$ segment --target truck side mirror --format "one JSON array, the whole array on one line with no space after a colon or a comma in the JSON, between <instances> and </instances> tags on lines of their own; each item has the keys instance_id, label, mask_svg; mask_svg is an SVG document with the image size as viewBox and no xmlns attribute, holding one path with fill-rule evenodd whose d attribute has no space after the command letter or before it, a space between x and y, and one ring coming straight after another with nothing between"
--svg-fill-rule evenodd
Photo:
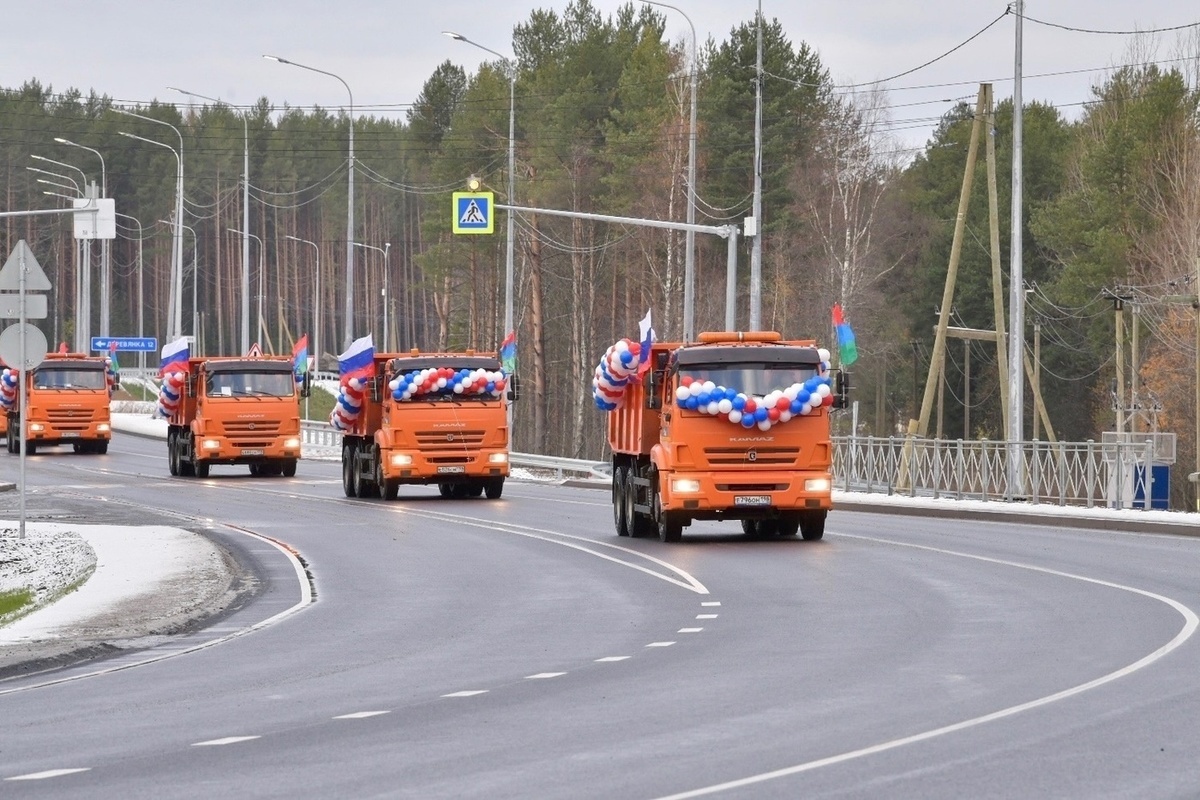
<instances>
[{"instance_id":1,"label":"truck side mirror","mask_svg":"<svg viewBox=\"0 0 1200 800\"><path fill-rule=\"evenodd\" d=\"M841 409L849 407L850 375L843 369L838 371L835 380L835 392L832 407L836 409Z\"/></svg>"},{"instance_id":2,"label":"truck side mirror","mask_svg":"<svg viewBox=\"0 0 1200 800\"><path fill-rule=\"evenodd\" d=\"M368 382L368 387L369 396L372 402L377 403L382 402L382 387L383 381L377 376L371 378Z\"/></svg>"},{"instance_id":3,"label":"truck side mirror","mask_svg":"<svg viewBox=\"0 0 1200 800\"><path fill-rule=\"evenodd\" d=\"M508 400L514 402L518 400L520 396L520 385L519 376L515 373L510 376L507 393Z\"/></svg>"},{"instance_id":4,"label":"truck side mirror","mask_svg":"<svg viewBox=\"0 0 1200 800\"><path fill-rule=\"evenodd\" d=\"M311 377L310 373L306 371L303 375L303 379L301 383L300 393L300 397L305 398L310 397L311 391Z\"/></svg>"}]
</instances>

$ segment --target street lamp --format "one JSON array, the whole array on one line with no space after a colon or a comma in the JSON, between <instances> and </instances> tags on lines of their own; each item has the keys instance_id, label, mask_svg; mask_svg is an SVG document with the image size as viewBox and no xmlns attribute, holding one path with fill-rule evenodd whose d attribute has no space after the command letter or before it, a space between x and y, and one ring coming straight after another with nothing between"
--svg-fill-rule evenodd
<instances>
[{"instance_id":1,"label":"street lamp","mask_svg":"<svg viewBox=\"0 0 1200 800\"><path fill-rule=\"evenodd\" d=\"M84 197L84 193L77 182L70 176L41 169L34 167L26 167L27 171L48 175L70 181L71 187L64 184L53 183L64 188L72 188L80 197ZM38 178L37 182L52 183Z\"/></svg>"},{"instance_id":2,"label":"street lamp","mask_svg":"<svg viewBox=\"0 0 1200 800\"><path fill-rule=\"evenodd\" d=\"M390 351L388 312L389 297L388 292L388 253L390 249L390 242L385 244L384 248L358 242L352 242L353 246L374 250L384 254L384 265L381 295L383 299L383 351Z\"/></svg>"},{"instance_id":3,"label":"street lamp","mask_svg":"<svg viewBox=\"0 0 1200 800\"><path fill-rule=\"evenodd\" d=\"M78 239L75 246L76 263L74 293L76 322L75 331L75 350L85 353L89 348L91 316L91 239ZM34 160L74 170L80 174L84 185L83 189L69 176L33 167L26 167L31 171L56 177L70 182L81 197L88 197L90 193L90 185L86 173L75 165L41 156L36 154L30 154ZM38 182L60 188L71 188L63 184L40 180Z\"/></svg>"},{"instance_id":4,"label":"street lamp","mask_svg":"<svg viewBox=\"0 0 1200 800\"><path fill-rule=\"evenodd\" d=\"M697 68L698 54L696 33L691 18L678 7L655 0L643 0L649 4L664 7L680 13L688 23L691 30L693 47L690 77L690 91L691 97L690 108L689 151L687 193L688 200L687 211L687 223L691 226L695 221L695 199L697 127ZM689 342L694 339L694 241L695 233L690 227L686 233L685 246L684 313L683 333L684 341Z\"/></svg>"},{"instance_id":5,"label":"street lamp","mask_svg":"<svg viewBox=\"0 0 1200 800\"><path fill-rule=\"evenodd\" d=\"M458 33L450 31L442 31L449 38L469 44L494 55L501 59L507 67L510 81L510 110L509 119L507 204L512 207L515 203L515 182L514 178L515 160L515 92L516 64L513 60ZM514 331L513 312L514 249L514 211L510 208L507 214L506 233L507 238L506 255L504 336Z\"/></svg>"},{"instance_id":6,"label":"street lamp","mask_svg":"<svg viewBox=\"0 0 1200 800\"><path fill-rule=\"evenodd\" d=\"M177 177L176 209L175 216L176 220L173 261L173 302L169 319L172 334L176 339L181 336L182 296L182 230L184 173L183 168L183 138L178 128L164 121L125 110L114 106L112 110L122 114L169 127L176 133L179 139L179 149L176 153L178 166ZM119 131L123 135L169 148L166 144Z\"/></svg>"},{"instance_id":7,"label":"street lamp","mask_svg":"<svg viewBox=\"0 0 1200 800\"><path fill-rule=\"evenodd\" d=\"M314 286L313 315L313 346L318 372L320 367L320 358L321 352L319 346L320 324L320 249L316 242L290 235L285 235L286 239L311 245L314 249L316 262L316 268Z\"/></svg>"},{"instance_id":8,"label":"street lamp","mask_svg":"<svg viewBox=\"0 0 1200 800\"><path fill-rule=\"evenodd\" d=\"M245 238L247 237L252 238L257 241L260 249L260 261L259 278L258 301L257 306L258 322L257 335L261 336L264 330L263 313L264 278L265 268L265 249L261 238L245 231L233 228L227 228L227 231L241 235ZM249 347L244 352L249 353Z\"/></svg>"},{"instance_id":9,"label":"street lamp","mask_svg":"<svg viewBox=\"0 0 1200 800\"><path fill-rule=\"evenodd\" d=\"M241 346L242 352L249 352L249 332L249 234L243 235L242 272ZM243 185L243 230L248 231L250 226L249 219L249 148L247 112L242 114L244 129L244 162ZM180 93L197 97L219 104L224 104L218 99L175 87L166 87Z\"/></svg>"},{"instance_id":10,"label":"street lamp","mask_svg":"<svg viewBox=\"0 0 1200 800\"><path fill-rule=\"evenodd\" d=\"M195 355L203 355L201 343L199 337L197 292L198 276L197 260L198 256L198 237L195 229L191 226L183 225L182 227L191 232L193 239L193 290L192 294L193 306L193 327L192 336L197 348ZM158 220L159 224L172 225L168 220Z\"/></svg>"},{"instance_id":11,"label":"street lamp","mask_svg":"<svg viewBox=\"0 0 1200 800\"><path fill-rule=\"evenodd\" d=\"M101 336L108 336L110 332L111 302L111 278L110 263L111 245L110 240L101 238L100 242L101 248ZM61 137L55 137L54 142L86 150L95 154L100 160L102 173L101 192L101 198L107 198L106 177L106 166L102 154L96 149L82 145Z\"/></svg>"},{"instance_id":12,"label":"street lamp","mask_svg":"<svg viewBox=\"0 0 1200 800\"><path fill-rule=\"evenodd\" d=\"M271 55L263 55L264 58L283 64L294 66L334 78L343 84L350 96L349 117L349 147L347 237L345 325L344 332L344 347L348 348L353 341L354 257L354 175L355 171L353 94L347 82L336 74Z\"/></svg>"},{"instance_id":13,"label":"street lamp","mask_svg":"<svg viewBox=\"0 0 1200 800\"><path fill-rule=\"evenodd\" d=\"M144 236L143 227L139 220L131 215L116 212L116 216L127 218L138 225L138 264L137 268L138 282L138 338L144 338L144 282L143 259L143 242ZM139 351L139 367L144 375L145 365L145 351Z\"/></svg>"}]
</instances>

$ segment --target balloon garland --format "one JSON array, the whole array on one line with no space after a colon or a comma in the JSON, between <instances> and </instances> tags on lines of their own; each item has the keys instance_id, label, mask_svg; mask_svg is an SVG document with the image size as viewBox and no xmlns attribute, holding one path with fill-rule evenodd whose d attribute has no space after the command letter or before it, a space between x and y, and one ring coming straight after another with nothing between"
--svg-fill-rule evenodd
<instances>
[{"instance_id":1,"label":"balloon garland","mask_svg":"<svg viewBox=\"0 0 1200 800\"><path fill-rule=\"evenodd\" d=\"M594 400L597 407L605 411L615 410L622 404L627 386L636 380L638 368L641 362L641 344L628 338L624 338L608 348L604 356L596 367L592 383Z\"/></svg>"},{"instance_id":2,"label":"balloon garland","mask_svg":"<svg viewBox=\"0 0 1200 800\"><path fill-rule=\"evenodd\" d=\"M833 404L831 381L829 377L829 351L821 347L818 352L820 362L817 375L783 389L773 391L764 396L747 395L737 390L683 375L674 395L677 407L719 417L748 429L756 427L764 432L776 424L787 422L795 417L808 415Z\"/></svg>"},{"instance_id":3,"label":"balloon garland","mask_svg":"<svg viewBox=\"0 0 1200 800\"><path fill-rule=\"evenodd\" d=\"M20 377L19 371L8 368L4 368L0 375L0 407L6 412L10 411L14 406L17 400Z\"/></svg>"},{"instance_id":4,"label":"balloon garland","mask_svg":"<svg viewBox=\"0 0 1200 800\"><path fill-rule=\"evenodd\" d=\"M484 395L497 398L502 396L507 380L504 371L491 371L481 368L474 369L444 367L413 370L395 377L388 384L394 400L398 402L408 401L426 395L444 396L449 395L472 396Z\"/></svg>"},{"instance_id":5,"label":"balloon garland","mask_svg":"<svg viewBox=\"0 0 1200 800\"><path fill-rule=\"evenodd\" d=\"M336 430L345 432L353 428L357 422L362 410L365 400L365 392L366 382L358 378L351 378L340 383L339 393L329 420L331 426Z\"/></svg>"},{"instance_id":6,"label":"balloon garland","mask_svg":"<svg viewBox=\"0 0 1200 800\"><path fill-rule=\"evenodd\" d=\"M158 401L153 415L160 418L168 419L178 411L183 392L183 387L186 377L186 373L179 371L173 371L163 375Z\"/></svg>"}]
</instances>

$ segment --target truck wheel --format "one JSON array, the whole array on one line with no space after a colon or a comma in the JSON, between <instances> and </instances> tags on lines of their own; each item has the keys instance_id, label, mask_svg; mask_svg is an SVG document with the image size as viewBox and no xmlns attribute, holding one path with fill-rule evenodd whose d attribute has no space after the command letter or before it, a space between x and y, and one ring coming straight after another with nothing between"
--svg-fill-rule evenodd
<instances>
[{"instance_id":1,"label":"truck wheel","mask_svg":"<svg viewBox=\"0 0 1200 800\"><path fill-rule=\"evenodd\" d=\"M790 514L781 518L778 522L778 535L781 537L792 537L797 535L800 527L800 517L796 514Z\"/></svg>"},{"instance_id":2,"label":"truck wheel","mask_svg":"<svg viewBox=\"0 0 1200 800\"><path fill-rule=\"evenodd\" d=\"M743 519L741 522L741 527L744 534L750 538L757 538L758 534L758 521L753 519Z\"/></svg>"},{"instance_id":3,"label":"truck wheel","mask_svg":"<svg viewBox=\"0 0 1200 800\"><path fill-rule=\"evenodd\" d=\"M810 512L805 512L800 522L800 531L802 539L806 541L816 541L822 539L824 531L827 511L812 511Z\"/></svg>"},{"instance_id":4,"label":"truck wheel","mask_svg":"<svg viewBox=\"0 0 1200 800\"><path fill-rule=\"evenodd\" d=\"M439 493L442 498L451 498L453 495L453 486L448 483L439 483L438 485Z\"/></svg>"},{"instance_id":5,"label":"truck wheel","mask_svg":"<svg viewBox=\"0 0 1200 800\"><path fill-rule=\"evenodd\" d=\"M356 493L353 476L353 467L354 447L348 443L344 443L342 451L342 479L344 494L347 497L355 497Z\"/></svg>"},{"instance_id":6,"label":"truck wheel","mask_svg":"<svg viewBox=\"0 0 1200 800\"><path fill-rule=\"evenodd\" d=\"M500 477L489 479L486 483L484 489L485 495L487 499L492 500L500 499L502 494L504 483L504 477Z\"/></svg>"},{"instance_id":7,"label":"truck wheel","mask_svg":"<svg viewBox=\"0 0 1200 800\"><path fill-rule=\"evenodd\" d=\"M660 540L667 543L675 543L681 540L683 525L681 519L662 510L660 496L656 486L652 490L652 507L654 511L654 519Z\"/></svg>"},{"instance_id":8,"label":"truck wheel","mask_svg":"<svg viewBox=\"0 0 1200 800\"><path fill-rule=\"evenodd\" d=\"M93 453L101 455L107 454L109 443L106 439L105 441L101 441L95 442L92 451Z\"/></svg>"},{"instance_id":9,"label":"truck wheel","mask_svg":"<svg viewBox=\"0 0 1200 800\"><path fill-rule=\"evenodd\" d=\"M777 536L779 531L779 525L777 520L773 519L762 519L757 522L757 530L758 538L766 539Z\"/></svg>"},{"instance_id":10,"label":"truck wheel","mask_svg":"<svg viewBox=\"0 0 1200 800\"><path fill-rule=\"evenodd\" d=\"M297 459L284 459L281 470L283 476L289 478L295 476L297 471Z\"/></svg>"},{"instance_id":11,"label":"truck wheel","mask_svg":"<svg viewBox=\"0 0 1200 800\"><path fill-rule=\"evenodd\" d=\"M383 461L377 450L376 469L376 484L379 488L382 498L386 501L394 501L398 495L399 480L386 478L383 474Z\"/></svg>"},{"instance_id":12,"label":"truck wheel","mask_svg":"<svg viewBox=\"0 0 1200 800\"><path fill-rule=\"evenodd\" d=\"M207 461L196 461L191 465L191 470L198 479L207 479L210 474L210 463Z\"/></svg>"},{"instance_id":13,"label":"truck wheel","mask_svg":"<svg viewBox=\"0 0 1200 800\"><path fill-rule=\"evenodd\" d=\"M179 457L177 443L177 434L173 431L168 433L167 445L168 451L168 466L170 476L179 476Z\"/></svg>"},{"instance_id":14,"label":"truck wheel","mask_svg":"<svg viewBox=\"0 0 1200 800\"><path fill-rule=\"evenodd\" d=\"M629 537L638 538L652 536L655 532L653 521L648 516L639 514L634 507L637 501L638 487L631 479L638 475L636 467L633 467L626 479L625 492L625 514Z\"/></svg>"},{"instance_id":15,"label":"truck wheel","mask_svg":"<svg viewBox=\"0 0 1200 800\"><path fill-rule=\"evenodd\" d=\"M477 498L482 496L484 492L484 484L480 482L478 483L468 484L466 487L467 497Z\"/></svg>"},{"instance_id":16,"label":"truck wheel","mask_svg":"<svg viewBox=\"0 0 1200 800\"><path fill-rule=\"evenodd\" d=\"M615 466L613 470L613 478L612 497L614 516L614 523L618 536L625 537L630 535L627 523L625 498L624 500L626 480L626 468L622 466Z\"/></svg>"}]
</instances>

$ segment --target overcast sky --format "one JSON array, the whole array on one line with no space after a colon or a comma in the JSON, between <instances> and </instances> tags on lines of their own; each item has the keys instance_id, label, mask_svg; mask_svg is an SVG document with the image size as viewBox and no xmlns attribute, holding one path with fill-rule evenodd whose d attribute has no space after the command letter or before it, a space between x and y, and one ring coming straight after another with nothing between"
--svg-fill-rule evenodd
<instances>
[{"instance_id":1,"label":"overcast sky","mask_svg":"<svg viewBox=\"0 0 1200 800\"><path fill-rule=\"evenodd\" d=\"M171 0L10 0L4 4L5 45L0 51L0 86L12 89L33 78L59 92L71 88L106 94L123 103L188 102L166 86L175 86L242 105L266 95L275 105L342 107L349 102L345 88L335 79L263 59L262 54L276 55L339 75L353 90L355 106L369 113L402 113L440 62L449 59L472 71L489 54L440 34L450 29L506 55L511 53L511 31L537 8L563 10L567 0L454 0L450 2L414 2L410 0ZM761 0L765 18L777 18L795 45L803 41L815 49L837 83L870 82L907 72L963 43L1006 11L1003 0L861 0L845 3L811 0ZM994 81L996 100L1011 97L1014 71L1015 18L1010 15L954 53L932 65L887 83L896 133L907 147L921 147L937 119L958 99L973 101L980 81ZM1028 21L1024 24L1024 100L1051 101L1072 119L1105 68L1128 61L1131 37L1073 32ZM1062 26L1100 30L1147 30L1200 23L1200 8L1194 0L1142 0L1130 3L1101 0L1034 0L1026 4L1025 16ZM753 19L758 0L672 0L694 23L698 39L724 40L733 26ZM1194 29L1159 35L1155 60L1178 58L1179 35L1196 35ZM672 41L691 40L684 14L662 8ZM616 0L591 0L606 17L622 4Z\"/></svg>"}]
</instances>

